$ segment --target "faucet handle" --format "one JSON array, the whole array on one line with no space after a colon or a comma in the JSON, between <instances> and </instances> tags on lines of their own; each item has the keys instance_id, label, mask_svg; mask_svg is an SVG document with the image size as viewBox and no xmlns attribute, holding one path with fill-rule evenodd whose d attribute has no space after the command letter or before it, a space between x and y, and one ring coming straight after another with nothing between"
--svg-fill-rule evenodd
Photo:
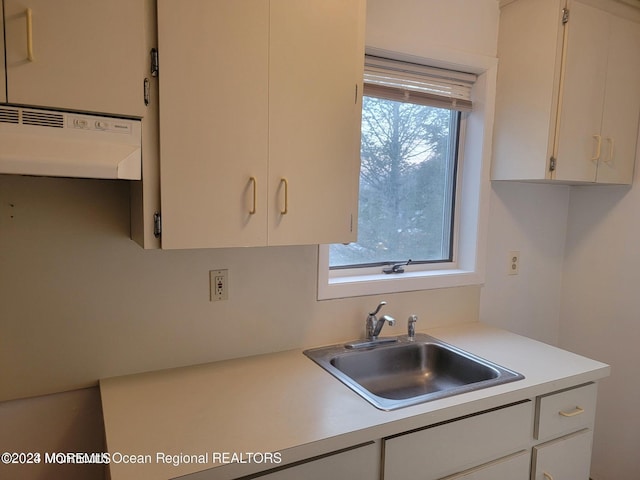
<instances>
[{"instance_id":1,"label":"faucet handle","mask_svg":"<svg viewBox=\"0 0 640 480\"><path fill-rule=\"evenodd\" d=\"M381 301L375 310L371 313L369 313L369 316L373 317L377 315L383 306L387 304L387 302L385 301Z\"/></svg>"}]
</instances>

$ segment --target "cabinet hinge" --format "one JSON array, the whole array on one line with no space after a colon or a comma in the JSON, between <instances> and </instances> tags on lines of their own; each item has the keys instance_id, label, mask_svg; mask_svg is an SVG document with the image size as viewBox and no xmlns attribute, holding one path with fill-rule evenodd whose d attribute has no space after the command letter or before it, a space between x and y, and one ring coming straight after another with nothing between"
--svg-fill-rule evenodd
<instances>
[{"instance_id":1,"label":"cabinet hinge","mask_svg":"<svg viewBox=\"0 0 640 480\"><path fill-rule=\"evenodd\" d=\"M568 23L569 19L569 9L567 8L563 8L562 13L562 24L564 25Z\"/></svg>"},{"instance_id":2,"label":"cabinet hinge","mask_svg":"<svg viewBox=\"0 0 640 480\"><path fill-rule=\"evenodd\" d=\"M353 214L351 214L350 217L350 232L353 232Z\"/></svg>"},{"instance_id":3,"label":"cabinet hinge","mask_svg":"<svg viewBox=\"0 0 640 480\"><path fill-rule=\"evenodd\" d=\"M159 64L158 51L156 48L152 48L150 52L150 73L152 77L156 77L158 76L159 68Z\"/></svg>"},{"instance_id":4,"label":"cabinet hinge","mask_svg":"<svg viewBox=\"0 0 640 480\"><path fill-rule=\"evenodd\" d=\"M356 84L355 87L355 93L354 104L357 104L358 98L358 84Z\"/></svg>"},{"instance_id":5,"label":"cabinet hinge","mask_svg":"<svg viewBox=\"0 0 640 480\"><path fill-rule=\"evenodd\" d=\"M162 233L162 227L161 216L160 212L155 212L153 217L154 227L154 234L155 238L160 238L160 237Z\"/></svg>"},{"instance_id":6,"label":"cabinet hinge","mask_svg":"<svg viewBox=\"0 0 640 480\"><path fill-rule=\"evenodd\" d=\"M554 157L550 157L549 167L549 171L551 172L555 171L556 167L556 158Z\"/></svg>"}]
</instances>

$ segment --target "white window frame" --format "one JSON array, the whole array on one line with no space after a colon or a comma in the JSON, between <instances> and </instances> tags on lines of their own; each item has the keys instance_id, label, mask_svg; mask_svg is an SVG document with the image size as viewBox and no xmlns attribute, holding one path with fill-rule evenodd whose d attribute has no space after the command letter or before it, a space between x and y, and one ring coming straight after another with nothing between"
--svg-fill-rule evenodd
<instances>
[{"instance_id":1,"label":"white window frame","mask_svg":"<svg viewBox=\"0 0 640 480\"><path fill-rule=\"evenodd\" d=\"M490 187L490 168L497 65L497 58L440 49L430 52L428 57L417 57L367 47L367 53L398 60L472 73L479 75L471 93L473 112L463 116L461 131L464 136L460 147L456 199L453 262L430 264L408 265L403 274L382 274L379 268L329 269L329 245L320 245L318 249L318 300L341 298L484 284Z\"/></svg>"}]
</instances>

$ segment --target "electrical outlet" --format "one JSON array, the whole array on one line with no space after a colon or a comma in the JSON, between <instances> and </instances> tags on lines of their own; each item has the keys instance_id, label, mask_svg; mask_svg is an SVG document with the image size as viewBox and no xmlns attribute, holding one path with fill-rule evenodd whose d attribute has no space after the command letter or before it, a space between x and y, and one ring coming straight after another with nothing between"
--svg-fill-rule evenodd
<instances>
[{"instance_id":1,"label":"electrical outlet","mask_svg":"<svg viewBox=\"0 0 640 480\"><path fill-rule=\"evenodd\" d=\"M510 251L508 259L508 275L519 275L519 270L520 252L518 251Z\"/></svg>"},{"instance_id":2,"label":"electrical outlet","mask_svg":"<svg viewBox=\"0 0 640 480\"><path fill-rule=\"evenodd\" d=\"M219 270L214 270L210 271L210 301L219 301L228 299L228 269L221 269Z\"/></svg>"}]
</instances>

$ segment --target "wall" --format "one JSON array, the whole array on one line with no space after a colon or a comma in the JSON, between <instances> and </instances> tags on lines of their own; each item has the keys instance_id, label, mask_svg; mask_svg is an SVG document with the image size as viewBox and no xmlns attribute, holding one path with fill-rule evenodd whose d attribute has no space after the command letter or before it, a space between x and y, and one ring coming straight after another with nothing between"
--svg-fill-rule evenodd
<instances>
[{"instance_id":1,"label":"wall","mask_svg":"<svg viewBox=\"0 0 640 480\"><path fill-rule=\"evenodd\" d=\"M499 14L497 0L367 0L366 45L428 58L431 51L444 49L462 54L471 53L496 57Z\"/></svg>"},{"instance_id":2,"label":"wall","mask_svg":"<svg viewBox=\"0 0 640 480\"><path fill-rule=\"evenodd\" d=\"M103 377L338 341L361 336L365 314L382 296L319 302L315 301L317 249L313 246L295 247L162 252L142 250L129 239L128 184L106 181L0 176L0 399L39 395L91 385ZM367 44L427 58L434 49L450 51L457 59L469 54L495 56L498 19L497 0L368 0ZM92 388L49 396L0 403L0 434L0 452L32 447L54 451L76 451L78 439L92 438L85 443L87 450L102 448L97 390ZM383 296L388 302L387 312L401 319L414 312L419 315L421 327L478 320L480 288L469 287ZM230 299L225 303L208 302L208 270L228 267L230 279ZM42 427L29 421L37 415L47 415L57 420ZM80 402L89 419L80 422L71 414ZM26 468L20 472L21 478L37 478L42 472ZM94 478L95 472L73 470L78 478ZM398 334L405 329L404 320L394 329ZM25 440L15 441L18 430Z\"/></svg>"},{"instance_id":3,"label":"wall","mask_svg":"<svg viewBox=\"0 0 640 480\"><path fill-rule=\"evenodd\" d=\"M365 317L382 297L368 297L316 302L317 246L179 251L144 251L128 238L128 187L127 182L4 176L0 177L1 256L0 290L3 297L0 308L4 334L0 338L0 395L3 399L42 394L94 385L99 378L341 341L363 335ZM408 315L417 313L423 326L477 320L478 289L474 287L388 295L386 312L399 318L394 331L403 333ZM229 300L222 302L209 302L209 269L229 268Z\"/></svg>"},{"instance_id":4,"label":"wall","mask_svg":"<svg viewBox=\"0 0 640 480\"><path fill-rule=\"evenodd\" d=\"M636 412L640 391L638 379L638 342L640 338L640 248L640 218L638 214L640 203L640 171L637 157L634 187L617 187L573 188L570 197L566 250L565 254L559 342L561 347L612 365L612 375L600 383L593 453L592 474L593 480L636 480L640 474L640 419Z\"/></svg>"},{"instance_id":5,"label":"wall","mask_svg":"<svg viewBox=\"0 0 640 480\"><path fill-rule=\"evenodd\" d=\"M489 225L486 280L481 293L480 314L481 321L554 345L558 344L560 314L563 260L570 187L559 185L549 185L506 182L493 182ZM508 275L509 251L520 251L519 275Z\"/></svg>"}]
</instances>

